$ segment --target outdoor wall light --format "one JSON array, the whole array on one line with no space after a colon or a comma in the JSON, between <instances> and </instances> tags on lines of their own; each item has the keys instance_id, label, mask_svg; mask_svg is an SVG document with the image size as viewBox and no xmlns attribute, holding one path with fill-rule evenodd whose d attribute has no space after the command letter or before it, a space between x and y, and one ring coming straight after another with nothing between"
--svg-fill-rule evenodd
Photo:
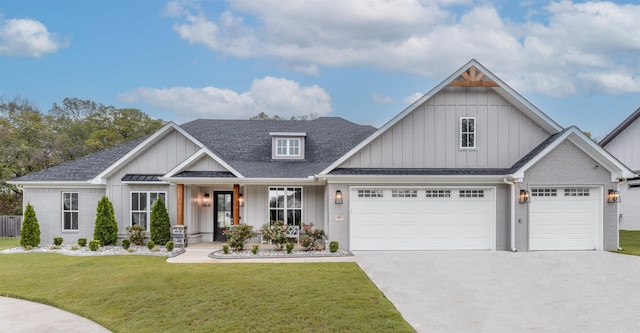
<instances>
[{"instance_id":1,"label":"outdoor wall light","mask_svg":"<svg viewBox=\"0 0 640 333\"><path fill-rule=\"evenodd\" d=\"M239 206L242 207L244 206L244 199L243 194L239 194L238 199Z\"/></svg>"},{"instance_id":2,"label":"outdoor wall light","mask_svg":"<svg viewBox=\"0 0 640 333\"><path fill-rule=\"evenodd\" d=\"M338 204L342 204L343 202L342 194L341 190L336 190L335 199L335 203Z\"/></svg>"},{"instance_id":3,"label":"outdoor wall light","mask_svg":"<svg viewBox=\"0 0 640 333\"><path fill-rule=\"evenodd\" d=\"M610 203L617 203L621 202L620 198L620 194L619 191L611 189L608 192L607 198L607 202Z\"/></svg>"},{"instance_id":4,"label":"outdoor wall light","mask_svg":"<svg viewBox=\"0 0 640 333\"><path fill-rule=\"evenodd\" d=\"M530 203L530 195L529 191L525 190L520 190L519 201L519 203Z\"/></svg>"},{"instance_id":5,"label":"outdoor wall light","mask_svg":"<svg viewBox=\"0 0 640 333\"><path fill-rule=\"evenodd\" d=\"M206 206L211 206L211 199L209 193L204 193L202 202L202 206L208 207Z\"/></svg>"}]
</instances>

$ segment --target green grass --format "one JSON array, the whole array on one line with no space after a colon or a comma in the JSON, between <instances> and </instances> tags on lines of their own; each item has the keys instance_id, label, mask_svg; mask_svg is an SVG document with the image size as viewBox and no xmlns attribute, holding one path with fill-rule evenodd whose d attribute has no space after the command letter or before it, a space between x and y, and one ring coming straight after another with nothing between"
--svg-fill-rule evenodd
<instances>
[{"instance_id":1,"label":"green grass","mask_svg":"<svg viewBox=\"0 0 640 333\"><path fill-rule=\"evenodd\" d=\"M163 257L131 256L75 257L53 254L24 254L0 255L0 294L48 304L93 320L115 332L333 332L414 332L398 312L355 263L253 264L168 264Z\"/></svg>"},{"instance_id":2,"label":"green grass","mask_svg":"<svg viewBox=\"0 0 640 333\"><path fill-rule=\"evenodd\" d=\"M620 246L624 250L620 251L615 252L621 253L640 256L640 231L620 230Z\"/></svg>"},{"instance_id":3,"label":"green grass","mask_svg":"<svg viewBox=\"0 0 640 333\"><path fill-rule=\"evenodd\" d=\"M0 238L0 250L2 250L16 247L20 246L20 239L18 238Z\"/></svg>"}]
</instances>

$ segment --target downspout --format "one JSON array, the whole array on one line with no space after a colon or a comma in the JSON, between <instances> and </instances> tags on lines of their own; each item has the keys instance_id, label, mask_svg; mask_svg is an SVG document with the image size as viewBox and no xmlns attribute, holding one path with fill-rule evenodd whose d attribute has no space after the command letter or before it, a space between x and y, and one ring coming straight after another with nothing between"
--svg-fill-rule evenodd
<instances>
[{"instance_id":1,"label":"downspout","mask_svg":"<svg viewBox=\"0 0 640 333\"><path fill-rule=\"evenodd\" d=\"M618 214L617 225L617 249L618 251L622 251L623 249L620 245L620 221L622 218L622 214Z\"/></svg>"},{"instance_id":2,"label":"downspout","mask_svg":"<svg viewBox=\"0 0 640 333\"><path fill-rule=\"evenodd\" d=\"M510 211L510 247L512 252L517 252L515 245L515 182L509 181L507 177L503 178L503 183L510 185L510 194L511 192L510 201L511 206Z\"/></svg>"}]
</instances>

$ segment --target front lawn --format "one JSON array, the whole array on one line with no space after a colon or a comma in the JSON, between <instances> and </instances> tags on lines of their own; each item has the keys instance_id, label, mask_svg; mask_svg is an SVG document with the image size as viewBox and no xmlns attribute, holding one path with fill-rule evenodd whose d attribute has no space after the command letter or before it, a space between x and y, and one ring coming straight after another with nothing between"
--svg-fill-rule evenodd
<instances>
[{"instance_id":1,"label":"front lawn","mask_svg":"<svg viewBox=\"0 0 640 333\"><path fill-rule=\"evenodd\" d=\"M93 320L115 332L321 332L414 332L409 325L355 263L254 264L170 264L165 262L165 258L140 256L72 257L62 255L29 253L25 254L0 255L0 295L22 298L52 305Z\"/></svg>"},{"instance_id":2,"label":"front lawn","mask_svg":"<svg viewBox=\"0 0 640 333\"><path fill-rule=\"evenodd\" d=\"M20 246L20 239L18 238L0 238L0 250L2 250L16 247Z\"/></svg>"},{"instance_id":3,"label":"front lawn","mask_svg":"<svg viewBox=\"0 0 640 333\"><path fill-rule=\"evenodd\" d=\"M627 254L636 255L640 256L640 230L628 231L630 230L620 230L620 247L624 250L615 252Z\"/></svg>"}]
</instances>

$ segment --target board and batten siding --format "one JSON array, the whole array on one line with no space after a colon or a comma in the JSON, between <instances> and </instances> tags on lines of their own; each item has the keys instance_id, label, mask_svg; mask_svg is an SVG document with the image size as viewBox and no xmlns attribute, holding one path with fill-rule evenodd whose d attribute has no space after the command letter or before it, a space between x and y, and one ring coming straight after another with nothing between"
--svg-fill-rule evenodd
<instances>
[{"instance_id":1,"label":"board and batten siding","mask_svg":"<svg viewBox=\"0 0 640 333\"><path fill-rule=\"evenodd\" d=\"M123 184L119 185L113 185L108 187L108 195L114 207L114 212L118 225L118 235L121 237L127 237L126 227L131 226L131 192L166 192L166 200L165 204L170 218L171 225L177 224L177 197L176 186L167 184L159 185L146 185Z\"/></svg>"},{"instance_id":2,"label":"board and batten siding","mask_svg":"<svg viewBox=\"0 0 640 333\"><path fill-rule=\"evenodd\" d=\"M608 151L619 160L632 170L640 170L640 146L640 118L629 125L625 130L620 133L604 147Z\"/></svg>"},{"instance_id":3,"label":"board and batten siding","mask_svg":"<svg viewBox=\"0 0 640 333\"><path fill-rule=\"evenodd\" d=\"M229 171L217 162L208 156L203 156L196 161L187 168L188 171Z\"/></svg>"},{"instance_id":4,"label":"board and batten siding","mask_svg":"<svg viewBox=\"0 0 640 333\"><path fill-rule=\"evenodd\" d=\"M490 88L479 87L447 87L433 96L347 160L339 167L350 168L504 168L508 168L551 135L513 105ZM460 117L476 117L476 149L461 149L459 140Z\"/></svg>"}]
</instances>

